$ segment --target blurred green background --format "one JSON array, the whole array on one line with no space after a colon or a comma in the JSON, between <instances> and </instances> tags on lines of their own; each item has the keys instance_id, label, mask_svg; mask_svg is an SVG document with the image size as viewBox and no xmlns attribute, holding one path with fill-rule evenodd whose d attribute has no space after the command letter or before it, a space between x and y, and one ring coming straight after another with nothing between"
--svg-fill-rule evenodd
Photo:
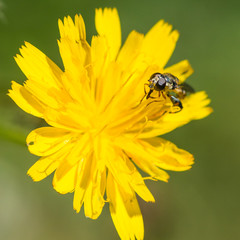
<instances>
[{"instance_id":1,"label":"blurred green background","mask_svg":"<svg viewBox=\"0 0 240 240\"><path fill-rule=\"evenodd\" d=\"M240 115L238 98L240 85L239 63L240 51L240 2L233 0L224 1L210 0L176 0L162 1L152 0L144 1L88 0L82 1L44 0L40 1L24 0L6 0L0 3L0 159L0 239L23 239L27 240L54 239L62 240L69 239L84 239L88 240L103 239L119 239L112 223L107 204L99 218L95 221L85 218L82 210L78 215L72 209L72 194L60 195L52 189L51 176L39 183L34 183L26 174L27 170L38 158L29 153L25 144L25 139L29 131L41 125L40 121L19 109L6 94L12 80L22 83L25 79L13 58L24 41L30 42L45 53L60 66L62 66L56 40L59 36L57 24L57 19L69 15L73 17L76 13L81 13L86 23L88 39L95 33L94 22L94 9L98 7L117 7L121 20L123 41L132 29L145 33L160 19L164 19L180 31L180 39L169 65L187 58L196 72L188 80L196 90L206 90L212 100L211 105L215 112L207 118L199 121L195 121L164 136L182 148L187 150L195 155L196 163L190 171L178 173L170 172L171 177L169 183L157 182L146 182L156 199L156 204L140 203L145 223L145 239L178 240L213 240L240 239L240 213L239 209L240 197L239 185L240 151L239 139L240 133Z\"/></svg>"}]
</instances>

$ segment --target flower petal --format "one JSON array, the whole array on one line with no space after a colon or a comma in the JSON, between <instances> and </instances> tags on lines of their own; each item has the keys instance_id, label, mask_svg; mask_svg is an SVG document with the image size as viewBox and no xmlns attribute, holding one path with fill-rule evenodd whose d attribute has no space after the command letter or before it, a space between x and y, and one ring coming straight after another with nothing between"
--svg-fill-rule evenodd
<instances>
[{"instance_id":1,"label":"flower petal","mask_svg":"<svg viewBox=\"0 0 240 240\"><path fill-rule=\"evenodd\" d=\"M64 22L63 22L59 19L58 23L59 25L59 29L61 38L67 38L71 40L72 41L86 40L86 33L85 24L83 19L81 15L77 15L76 13L75 18L75 24L73 21L71 17L69 16L64 18Z\"/></svg>"},{"instance_id":2,"label":"flower petal","mask_svg":"<svg viewBox=\"0 0 240 240\"><path fill-rule=\"evenodd\" d=\"M42 118L43 116L45 105L42 103L37 99L27 90L24 87L17 83L13 81L12 82L12 89L8 91L10 92L8 94L19 107L26 112L33 115L37 117L41 117Z\"/></svg>"},{"instance_id":3,"label":"flower petal","mask_svg":"<svg viewBox=\"0 0 240 240\"><path fill-rule=\"evenodd\" d=\"M88 111L83 111L86 109L72 108L70 104L69 106L65 109L61 111L56 111L58 110L48 108L45 112L45 119L48 124L57 128L67 129L67 130L80 133L84 132L88 128L89 130L90 122L88 118L87 120L87 116L84 114Z\"/></svg>"},{"instance_id":4,"label":"flower petal","mask_svg":"<svg viewBox=\"0 0 240 240\"><path fill-rule=\"evenodd\" d=\"M76 210L77 214L80 210L84 200L84 197L90 181L90 173L89 169L91 169L92 159L92 157L85 157L81 158L77 166L77 178L75 188L73 203L73 208Z\"/></svg>"},{"instance_id":5,"label":"flower petal","mask_svg":"<svg viewBox=\"0 0 240 240\"><path fill-rule=\"evenodd\" d=\"M126 194L131 194L133 189L143 200L144 200L148 202L155 202L154 198L151 193L146 186L144 182L142 177L134 165L129 159L129 157L125 154L120 149L115 147L115 150L112 146L105 144L107 145L105 145L101 147L107 151L102 150L102 154L103 159L105 159L109 172L111 172L119 186L120 186L125 189Z\"/></svg>"},{"instance_id":6,"label":"flower petal","mask_svg":"<svg viewBox=\"0 0 240 240\"><path fill-rule=\"evenodd\" d=\"M91 57L93 66L94 76L96 78L100 77L105 72L110 61L108 51L108 47L106 39L104 36L94 36L92 37L91 46Z\"/></svg>"},{"instance_id":7,"label":"flower petal","mask_svg":"<svg viewBox=\"0 0 240 240\"><path fill-rule=\"evenodd\" d=\"M92 181L90 181L89 185L84 198L84 206L85 216L90 218L93 219L97 219L101 213L103 207L105 203L104 196L106 184L106 169L103 170L105 171L100 171L96 169L95 173L92 177Z\"/></svg>"},{"instance_id":8,"label":"flower petal","mask_svg":"<svg viewBox=\"0 0 240 240\"><path fill-rule=\"evenodd\" d=\"M34 181L40 181L45 178L49 175L58 167L59 163L59 161L56 161L55 157L51 156L47 156L49 157L43 157L38 160L28 171L27 173L33 180Z\"/></svg>"},{"instance_id":9,"label":"flower petal","mask_svg":"<svg viewBox=\"0 0 240 240\"><path fill-rule=\"evenodd\" d=\"M106 166L110 172L114 175L115 179L118 183L120 185L123 187L124 187L126 193L131 194L132 190L128 177L129 172L126 166L123 162L123 160L120 156L119 154L114 148L106 139L102 139L101 142L101 154L100 152L101 159L104 159Z\"/></svg>"},{"instance_id":10,"label":"flower petal","mask_svg":"<svg viewBox=\"0 0 240 240\"><path fill-rule=\"evenodd\" d=\"M92 104L90 94L90 84L89 86L90 80L88 74L88 73L85 68L80 65L81 64L77 65L77 64L69 71L67 70L62 77L62 82L64 87L67 91L70 96L71 96L71 100L68 102L73 102L74 99L82 108L86 108L86 106L91 106ZM66 105L68 99L65 96L65 103Z\"/></svg>"},{"instance_id":11,"label":"flower petal","mask_svg":"<svg viewBox=\"0 0 240 240\"><path fill-rule=\"evenodd\" d=\"M62 102L61 98L64 98L61 91L59 91L55 88L50 88L45 84L43 82L39 82L32 79L30 79L24 82L24 88L40 101L40 102L48 107L52 108L59 109L62 107ZM66 99L65 97L65 101L66 103Z\"/></svg>"},{"instance_id":12,"label":"flower petal","mask_svg":"<svg viewBox=\"0 0 240 240\"><path fill-rule=\"evenodd\" d=\"M65 157L71 149L72 146L71 145L67 145L61 149L53 154L45 157L40 158L28 171L27 174L32 177L33 181L40 181L45 178L53 172L59 165L64 159Z\"/></svg>"},{"instance_id":13,"label":"flower petal","mask_svg":"<svg viewBox=\"0 0 240 240\"><path fill-rule=\"evenodd\" d=\"M155 202L155 200L151 193L145 184L143 179L141 175L138 171L134 165L126 155L121 157L125 160L121 163L125 166L123 167L127 170L124 173L128 179L129 182L134 191L145 201L150 202Z\"/></svg>"},{"instance_id":14,"label":"flower petal","mask_svg":"<svg viewBox=\"0 0 240 240\"><path fill-rule=\"evenodd\" d=\"M21 46L20 51L22 56L18 55L17 55L15 59L18 65L21 69L28 79L35 79L33 80L39 83L44 83L47 88L52 88L50 87L58 88L60 83L59 81L61 78L62 72L60 68L53 62L43 53L35 47L29 43L25 41L25 46Z\"/></svg>"},{"instance_id":15,"label":"flower petal","mask_svg":"<svg viewBox=\"0 0 240 240\"><path fill-rule=\"evenodd\" d=\"M164 68L164 67L171 56L175 48L175 46L179 36L179 34L177 30L172 31L172 26L167 23L166 23L162 20L155 24L152 28L146 35L144 39L143 44L142 51L151 59L147 60L152 64L157 64L159 67Z\"/></svg>"},{"instance_id":16,"label":"flower petal","mask_svg":"<svg viewBox=\"0 0 240 240\"><path fill-rule=\"evenodd\" d=\"M50 155L56 152L67 144L73 136L73 134L66 130L61 129L52 127L43 127L34 130L29 134L26 140L28 147L29 151L33 154L37 155L38 156L45 156Z\"/></svg>"},{"instance_id":17,"label":"flower petal","mask_svg":"<svg viewBox=\"0 0 240 240\"><path fill-rule=\"evenodd\" d=\"M168 170L177 171L184 171L189 169L193 163L193 155L184 150L180 149L172 143L159 137L154 138L141 140L142 139L132 139L122 138L121 141L123 141L122 146L127 153L139 167L143 170L148 173L149 171L149 161L155 166ZM118 140L118 145L122 143ZM150 174L151 175L154 177L154 175ZM125 143L125 147L123 146Z\"/></svg>"},{"instance_id":18,"label":"flower petal","mask_svg":"<svg viewBox=\"0 0 240 240\"><path fill-rule=\"evenodd\" d=\"M193 155L186 151L182 149L180 149L174 144L169 141L166 140L158 137L154 137L156 138L145 139L145 142L142 141L143 147L145 147L146 151L150 154L155 158L159 160L156 161L156 165L162 168L167 170L178 171L184 171L190 169L194 159Z\"/></svg>"},{"instance_id":19,"label":"flower petal","mask_svg":"<svg viewBox=\"0 0 240 240\"><path fill-rule=\"evenodd\" d=\"M66 151L66 155L65 156L64 161L61 162L56 171L54 175L53 182L53 186L56 191L62 194L69 193L67 192L72 192L77 184L77 181L81 180L82 175L83 173L78 174L79 166L82 166L81 159L85 159L82 161L88 161L87 157L84 157L89 150L89 139L87 135L85 134L86 135L81 135L76 138L74 144L72 144L72 147L70 151Z\"/></svg>"},{"instance_id":20,"label":"flower petal","mask_svg":"<svg viewBox=\"0 0 240 240\"><path fill-rule=\"evenodd\" d=\"M180 80L180 83L184 82L193 72L193 70L188 60L184 60L180 62L169 67L164 70L164 72L173 74L175 76Z\"/></svg>"},{"instance_id":21,"label":"flower petal","mask_svg":"<svg viewBox=\"0 0 240 240\"><path fill-rule=\"evenodd\" d=\"M207 116L213 111L211 107L206 106L210 103L210 99L208 99L206 93L203 91L200 92L194 93L188 96L184 99L182 100L183 108L180 112L173 114L166 114L162 116L159 120L153 121L149 121L144 130L140 133L138 137L141 138L149 138L157 136L162 135L171 131L178 127L184 125L193 120L201 119Z\"/></svg>"},{"instance_id":22,"label":"flower petal","mask_svg":"<svg viewBox=\"0 0 240 240\"><path fill-rule=\"evenodd\" d=\"M137 166L154 178L160 180L167 182L169 177L169 175L164 171L158 168L158 165L159 159L157 159L152 155L147 152L145 148L141 144L141 140L137 140L131 139L127 137L118 137L114 142L117 146L121 147Z\"/></svg>"},{"instance_id":23,"label":"flower petal","mask_svg":"<svg viewBox=\"0 0 240 240\"><path fill-rule=\"evenodd\" d=\"M67 87L65 88L69 89L68 85L73 85L72 87L78 89L86 85L86 81L86 77L83 77L83 71L88 69L87 67L85 70L86 65L91 66L90 47L86 40L85 24L81 15L75 15L75 24L69 16L64 18L64 23L59 19L59 28L61 37L58 43L60 52L63 62L65 69L66 74L70 80L69 82L63 82L64 85L68 83ZM89 81L87 81L87 84L89 84ZM80 92L83 93L82 89Z\"/></svg>"},{"instance_id":24,"label":"flower petal","mask_svg":"<svg viewBox=\"0 0 240 240\"><path fill-rule=\"evenodd\" d=\"M23 47L19 49L22 56L18 55L14 58L19 66L28 79L24 85L25 88L42 103L52 108L58 109L65 103L70 100L68 93L64 89L62 85L62 77L63 73L60 68L48 58L48 57L35 47L29 43L25 43L26 46L21 46Z\"/></svg>"},{"instance_id":25,"label":"flower petal","mask_svg":"<svg viewBox=\"0 0 240 240\"><path fill-rule=\"evenodd\" d=\"M73 166L66 161L63 161L58 167L55 172L53 180L53 187L58 193L65 194L71 192L73 192L75 188L77 176L77 169L78 165L76 164Z\"/></svg>"},{"instance_id":26,"label":"flower petal","mask_svg":"<svg viewBox=\"0 0 240 240\"><path fill-rule=\"evenodd\" d=\"M96 29L98 33L100 36L104 36L106 38L108 47L108 51L110 52L110 59L113 60L115 59L118 53L119 49L121 45L121 31L120 22L117 10L116 8L111 9L109 8L104 8L104 10L100 9L96 9L95 17L95 21Z\"/></svg>"},{"instance_id":27,"label":"flower petal","mask_svg":"<svg viewBox=\"0 0 240 240\"><path fill-rule=\"evenodd\" d=\"M85 216L86 216L93 219L97 219L100 214L105 203L104 197L106 185L106 171L105 160L102 155L102 138L98 136L97 135L94 139L94 150L92 167L91 172L91 179L87 190L84 199L84 206Z\"/></svg>"},{"instance_id":28,"label":"flower petal","mask_svg":"<svg viewBox=\"0 0 240 240\"><path fill-rule=\"evenodd\" d=\"M139 33L135 31L132 31L127 38L127 39L124 44L120 51L116 61L121 65L122 69L129 73L129 75L133 73L138 70L143 69L147 67L147 63L145 61L144 56L141 51L142 45L144 39L144 35Z\"/></svg>"},{"instance_id":29,"label":"flower petal","mask_svg":"<svg viewBox=\"0 0 240 240\"><path fill-rule=\"evenodd\" d=\"M135 239L142 240L144 236L144 229L142 215L138 203L136 196L133 191L131 195L125 194L125 189L120 186L114 179L111 173L109 173L107 181L107 196L109 199L110 212L115 226L121 239Z\"/></svg>"}]
</instances>

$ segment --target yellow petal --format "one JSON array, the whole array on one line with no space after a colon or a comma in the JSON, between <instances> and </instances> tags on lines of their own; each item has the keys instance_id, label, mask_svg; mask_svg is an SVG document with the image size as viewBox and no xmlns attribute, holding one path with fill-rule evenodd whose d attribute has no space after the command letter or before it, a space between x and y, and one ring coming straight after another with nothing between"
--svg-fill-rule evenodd
<instances>
[{"instance_id":1,"label":"yellow petal","mask_svg":"<svg viewBox=\"0 0 240 240\"><path fill-rule=\"evenodd\" d=\"M63 62L65 70L71 76L79 75L81 72L85 64L86 53L81 44L74 42L67 38L62 38L58 43L59 48L60 52ZM79 66L79 70L78 72L77 66ZM81 79L78 80L81 81Z\"/></svg>"},{"instance_id":2,"label":"yellow petal","mask_svg":"<svg viewBox=\"0 0 240 240\"><path fill-rule=\"evenodd\" d=\"M164 171L158 168L158 163L157 165L158 160L152 155L148 153L144 147L140 144L140 140L136 140L125 137L119 137L113 142L117 145L123 149L133 161L137 166L154 178L160 180L167 182L169 177L169 175Z\"/></svg>"},{"instance_id":3,"label":"yellow petal","mask_svg":"<svg viewBox=\"0 0 240 240\"><path fill-rule=\"evenodd\" d=\"M75 188L73 204L73 208L75 209L77 213L79 212L83 203L85 194L89 184L90 180L90 174L89 169L91 169L92 158L91 157L87 157L85 158L81 158L78 164L77 169L77 176Z\"/></svg>"},{"instance_id":4,"label":"yellow petal","mask_svg":"<svg viewBox=\"0 0 240 240\"><path fill-rule=\"evenodd\" d=\"M66 71L62 77L62 82L64 87L67 91L70 96L71 96L71 100L69 102L67 98L63 96L62 99L66 102L61 104L63 105L63 106L68 103L68 104L73 105L73 102L77 102L78 106L79 107L87 109L91 108L93 105L93 98L91 98L90 93L90 81L87 70L79 64L75 63L71 70L66 70Z\"/></svg>"},{"instance_id":5,"label":"yellow petal","mask_svg":"<svg viewBox=\"0 0 240 240\"><path fill-rule=\"evenodd\" d=\"M101 157L106 160L106 165L108 169L113 175L116 181L119 185L125 189L125 192L131 195L133 189L143 200L144 200L148 202L155 202L154 198L149 190L145 184L143 179L141 175L136 168L127 155L117 148L113 151L113 145L111 149L111 147L106 145L102 145L103 150L102 151L103 153L105 149L106 151L106 155L103 154ZM111 153L116 155L112 155L111 159L106 156Z\"/></svg>"},{"instance_id":6,"label":"yellow petal","mask_svg":"<svg viewBox=\"0 0 240 240\"><path fill-rule=\"evenodd\" d=\"M130 74L134 73L136 71L141 69L145 69L147 65L146 65L145 61L144 56L141 52L142 42L143 44L144 35L139 33L135 31L132 31L129 35L126 41L121 49L117 58L117 62L121 64L122 69L126 71Z\"/></svg>"},{"instance_id":7,"label":"yellow petal","mask_svg":"<svg viewBox=\"0 0 240 240\"><path fill-rule=\"evenodd\" d=\"M85 216L90 218L93 219L97 219L101 213L103 207L105 203L104 196L106 184L106 170L105 168L103 172L96 169L95 170L95 174L92 175L92 180L89 185L85 195L84 202L84 206Z\"/></svg>"},{"instance_id":8,"label":"yellow petal","mask_svg":"<svg viewBox=\"0 0 240 240\"><path fill-rule=\"evenodd\" d=\"M38 156L45 156L50 155L56 152L64 146L69 143L70 139L74 136L72 134L66 130L61 129L52 127L43 127L34 130L29 134L26 140L28 147L29 151L33 154L37 155Z\"/></svg>"},{"instance_id":9,"label":"yellow petal","mask_svg":"<svg viewBox=\"0 0 240 240\"><path fill-rule=\"evenodd\" d=\"M67 144L54 153L48 156L45 156L41 158L28 170L27 174L32 177L33 180L35 181L39 181L43 179L53 172L65 159L67 155L71 152L74 145L70 144ZM30 145L32 144L30 141Z\"/></svg>"},{"instance_id":10,"label":"yellow petal","mask_svg":"<svg viewBox=\"0 0 240 240\"><path fill-rule=\"evenodd\" d=\"M11 91L10 89L8 94L18 106L26 112L33 115L37 117L41 117L42 118L43 116L45 105L42 103L34 96L25 89L24 87L17 83L13 81L12 82L12 87Z\"/></svg>"},{"instance_id":11,"label":"yellow petal","mask_svg":"<svg viewBox=\"0 0 240 240\"><path fill-rule=\"evenodd\" d=\"M84 68L91 65L90 47L86 40L85 24L81 15L75 15L75 23L69 16L64 18L64 23L59 19L59 27L61 38L58 42L60 52L63 62L65 69L65 73L62 79L63 84L65 88L68 92L73 98L81 103L85 98L89 99L90 83L89 77L90 75L90 71L89 67Z\"/></svg>"},{"instance_id":12,"label":"yellow petal","mask_svg":"<svg viewBox=\"0 0 240 240\"><path fill-rule=\"evenodd\" d=\"M88 72L88 76L92 75L91 74L91 56L90 52L91 50L89 45L86 40L86 34L84 21L81 15L75 15L75 23L69 16L64 18L64 23L59 19L59 28L61 37L58 43L60 52L68 79L69 82L63 82L64 86L66 83L66 89L71 90L76 89L75 91L79 90L80 87L83 87L90 83L87 81L86 83L86 77L83 77L82 74L84 70ZM82 95L87 89L80 91Z\"/></svg>"},{"instance_id":13,"label":"yellow petal","mask_svg":"<svg viewBox=\"0 0 240 240\"><path fill-rule=\"evenodd\" d=\"M175 46L179 36L179 34L177 30L172 31L172 26L167 23L166 23L162 20L155 24L152 28L146 35L144 39L143 44L142 50L150 59L149 58L149 63L156 64L163 69L166 64L170 58L175 48Z\"/></svg>"},{"instance_id":14,"label":"yellow petal","mask_svg":"<svg viewBox=\"0 0 240 240\"><path fill-rule=\"evenodd\" d=\"M180 62L169 67L164 70L164 72L173 74L175 76L180 80L180 84L181 83L187 79L193 72L193 70L188 60L184 60Z\"/></svg>"},{"instance_id":15,"label":"yellow petal","mask_svg":"<svg viewBox=\"0 0 240 240\"><path fill-rule=\"evenodd\" d=\"M82 40L86 40L86 33L85 24L83 19L81 15L75 15L75 24L79 32L79 38Z\"/></svg>"},{"instance_id":16,"label":"yellow petal","mask_svg":"<svg viewBox=\"0 0 240 240\"><path fill-rule=\"evenodd\" d=\"M148 202L155 202L154 198L151 193L146 186L141 175L138 171L134 165L129 159L129 157L125 154L121 150L117 148L114 151L113 147L109 146L105 145L101 145L104 150L102 150L102 154L103 159L105 159L109 172L111 172L114 177L116 181L121 187L125 189L124 191L128 194L131 194L133 189L143 200L144 200Z\"/></svg>"},{"instance_id":17,"label":"yellow petal","mask_svg":"<svg viewBox=\"0 0 240 240\"><path fill-rule=\"evenodd\" d=\"M66 154L64 159L58 167L54 175L53 182L53 186L56 191L62 194L69 193L67 192L72 192L77 184L83 173L79 174L78 172L79 168L79 166L82 166L81 159L83 159L86 154L89 150L89 139L87 135L83 135L79 136L75 139L74 145L73 143L70 151L66 151Z\"/></svg>"},{"instance_id":18,"label":"yellow petal","mask_svg":"<svg viewBox=\"0 0 240 240\"><path fill-rule=\"evenodd\" d=\"M121 45L121 31L120 22L117 10L116 8L111 9L109 8L104 8L104 10L100 9L96 9L95 17L95 21L96 29L99 35L105 37L107 42L109 53L110 51L110 59L113 60L115 59L118 53L119 49Z\"/></svg>"},{"instance_id":19,"label":"yellow petal","mask_svg":"<svg viewBox=\"0 0 240 240\"><path fill-rule=\"evenodd\" d=\"M134 240L135 238L139 240L143 240L144 234L144 229L142 215L138 203L136 196L133 191L131 195L125 194L125 189L120 186L114 179L111 173L109 173L107 183L107 196L109 199L109 204L111 216L119 235L122 240L130 240L128 239Z\"/></svg>"},{"instance_id":20,"label":"yellow petal","mask_svg":"<svg viewBox=\"0 0 240 240\"><path fill-rule=\"evenodd\" d=\"M96 78L104 74L110 61L108 49L107 41L105 37L101 36L94 36L92 37L91 46L91 55L93 67L94 74L95 78Z\"/></svg>"},{"instance_id":21,"label":"yellow petal","mask_svg":"<svg viewBox=\"0 0 240 240\"><path fill-rule=\"evenodd\" d=\"M93 76L91 80L91 87L92 93L91 93L94 98L96 98L96 102L97 104L100 102L101 98L101 94L102 90L106 85L104 81L106 72L108 72L110 60L110 53L108 47L106 38L103 36L93 36L91 44L91 54L92 62Z\"/></svg>"},{"instance_id":22,"label":"yellow petal","mask_svg":"<svg viewBox=\"0 0 240 240\"><path fill-rule=\"evenodd\" d=\"M33 180L34 181L40 181L45 178L49 175L58 167L59 163L58 159L55 158L55 156L49 156L47 157L43 157L38 160L28 171L27 173Z\"/></svg>"},{"instance_id":23,"label":"yellow petal","mask_svg":"<svg viewBox=\"0 0 240 240\"><path fill-rule=\"evenodd\" d=\"M61 38L67 38L73 41L86 40L86 35L85 24L83 19L81 15L75 15L75 24L73 21L71 17L70 16L66 17L64 17L64 22L63 22L59 19L58 23L59 25L59 29Z\"/></svg>"},{"instance_id":24,"label":"yellow petal","mask_svg":"<svg viewBox=\"0 0 240 240\"><path fill-rule=\"evenodd\" d=\"M94 138L94 152L92 160L91 177L91 179L84 198L84 206L85 216L86 216L93 219L99 218L98 217L101 213L103 207L105 203L104 197L106 185L106 173L105 160L102 156L101 151L102 153L102 147L101 143L102 138L99 135Z\"/></svg>"},{"instance_id":25,"label":"yellow petal","mask_svg":"<svg viewBox=\"0 0 240 240\"><path fill-rule=\"evenodd\" d=\"M106 118L107 116L106 106L110 107L109 106L109 104L112 103L112 99L116 96L120 86L124 80L121 70L119 67L119 65L114 62L111 62L108 67L107 71L106 72L103 76L98 78L98 86L96 94L97 101L99 102L98 111L100 112L104 112ZM114 82L113 79L113 75L114 77ZM111 111L112 115L113 111ZM116 112L115 110L114 113Z\"/></svg>"},{"instance_id":26,"label":"yellow petal","mask_svg":"<svg viewBox=\"0 0 240 240\"><path fill-rule=\"evenodd\" d=\"M83 203L85 194L90 182L91 178L91 173L93 165L93 156L92 151L89 150L92 148L89 137L86 133L78 143L76 147L76 157L74 157L70 160L70 164L75 165L75 162L77 162L76 181L73 203L73 208L77 211L75 212L79 212ZM79 155L78 153L77 151L79 151ZM79 148L80 150L77 149Z\"/></svg>"},{"instance_id":27,"label":"yellow petal","mask_svg":"<svg viewBox=\"0 0 240 240\"><path fill-rule=\"evenodd\" d=\"M193 163L194 158L193 155L182 149L180 149L174 144L167 140L157 137L153 138L147 139L145 141L141 141L142 146L146 149L146 153L147 151L155 160L153 161L156 161L156 165L162 168L167 170L178 171L184 171L189 169Z\"/></svg>"},{"instance_id":28,"label":"yellow petal","mask_svg":"<svg viewBox=\"0 0 240 240\"><path fill-rule=\"evenodd\" d=\"M15 59L18 65L21 69L28 79L34 79L34 81L45 84L46 88L50 88L53 87L58 88L60 85L59 79L61 79L61 75L62 73L61 69L44 54L39 50L35 47L29 43L25 42L25 46L21 46L20 51L22 56L18 55L17 55Z\"/></svg>"},{"instance_id":29,"label":"yellow petal","mask_svg":"<svg viewBox=\"0 0 240 240\"><path fill-rule=\"evenodd\" d=\"M65 158L68 152L71 151L71 145L67 145L55 153L51 155L44 157L40 158L28 171L27 174L32 177L33 180L36 181L40 181L45 178L53 172Z\"/></svg>"},{"instance_id":30,"label":"yellow petal","mask_svg":"<svg viewBox=\"0 0 240 240\"><path fill-rule=\"evenodd\" d=\"M190 169L193 162L193 156L189 153L183 150L176 147L175 145L168 141L164 140L160 138L156 138L152 139L148 139L147 141L140 140L135 140L132 144L128 146L128 153L132 156L134 161L141 161L143 166L144 167L148 167L148 161L151 161L154 165L163 169L177 171L182 171ZM131 145L131 149L129 148Z\"/></svg>"},{"instance_id":31,"label":"yellow petal","mask_svg":"<svg viewBox=\"0 0 240 240\"><path fill-rule=\"evenodd\" d=\"M123 164L126 171L127 172L123 172L125 178L127 178L130 184L133 189L144 201L151 202L155 202L155 200L151 193L145 184L143 179L141 175L136 168L129 158L123 155L122 157L124 161L122 162L122 166Z\"/></svg>"},{"instance_id":32,"label":"yellow petal","mask_svg":"<svg viewBox=\"0 0 240 240\"><path fill-rule=\"evenodd\" d=\"M73 166L66 161L63 161L61 165L56 169L53 180L53 186L56 191L62 194L67 194L65 193L73 192L76 184L77 174L77 167L78 165L76 164Z\"/></svg>"},{"instance_id":33,"label":"yellow petal","mask_svg":"<svg viewBox=\"0 0 240 240\"><path fill-rule=\"evenodd\" d=\"M53 186L56 191L62 194L68 193L73 191L76 185L76 184L78 177L77 173L78 167L79 158L81 157L81 153L83 149L86 144L85 139L87 139L83 137L72 147L71 151L66 152L66 154L64 160L60 164L56 170L53 180Z\"/></svg>"},{"instance_id":34,"label":"yellow petal","mask_svg":"<svg viewBox=\"0 0 240 240\"><path fill-rule=\"evenodd\" d=\"M24 88L34 96L43 104L49 107L57 109L61 108L61 103L64 102L60 100L62 96L60 91L59 91L55 88L49 88L46 84L30 79L31 80L27 80L24 84Z\"/></svg>"},{"instance_id":35,"label":"yellow petal","mask_svg":"<svg viewBox=\"0 0 240 240\"><path fill-rule=\"evenodd\" d=\"M193 120L195 120L203 118L207 116L212 112L212 108L207 106L210 102L210 99L208 99L206 93L203 91L189 95L189 96L182 100L183 108L180 112L171 114L166 114L162 116L159 120L153 121L149 121L144 130L140 133L138 137L141 138L149 138L161 135L171 131L178 127L184 125Z\"/></svg>"},{"instance_id":36,"label":"yellow petal","mask_svg":"<svg viewBox=\"0 0 240 240\"><path fill-rule=\"evenodd\" d=\"M53 108L59 109L63 104L70 100L68 95L64 88L63 88L61 84L62 80L62 75L63 73L59 67L55 64L44 54L39 50L29 43L25 43L26 46L22 46L20 50L22 56L18 55L14 58L23 72L29 80L23 86L42 103Z\"/></svg>"},{"instance_id":37,"label":"yellow petal","mask_svg":"<svg viewBox=\"0 0 240 240\"><path fill-rule=\"evenodd\" d=\"M88 127L90 123L86 121L86 116L82 115L77 112L73 112L73 110L69 108L66 109L66 111L59 111L52 109L48 108L46 112L45 113L45 119L48 124L57 128L67 129L67 130L76 132L80 133L84 131L86 126L87 127ZM73 116L77 116L78 117L73 117Z\"/></svg>"},{"instance_id":38,"label":"yellow petal","mask_svg":"<svg viewBox=\"0 0 240 240\"><path fill-rule=\"evenodd\" d=\"M84 198L85 193L87 188L87 184L86 181L83 187L80 187L81 181L82 180L79 176L82 174L83 170L83 163L86 163L87 160L83 158L81 158L77 166L77 176L75 188L73 203L73 207L76 211L77 213L81 211L80 210L82 206Z\"/></svg>"},{"instance_id":39,"label":"yellow petal","mask_svg":"<svg viewBox=\"0 0 240 240\"><path fill-rule=\"evenodd\" d=\"M109 142L108 140L104 139L102 139L101 142L101 154L100 152L101 159L104 159L106 166L108 169L114 176L117 182L123 187L124 187L126 193L131 194L132 190L128 177L129 172L127 168L119 154Z\"/></svg>"}]
</instances>

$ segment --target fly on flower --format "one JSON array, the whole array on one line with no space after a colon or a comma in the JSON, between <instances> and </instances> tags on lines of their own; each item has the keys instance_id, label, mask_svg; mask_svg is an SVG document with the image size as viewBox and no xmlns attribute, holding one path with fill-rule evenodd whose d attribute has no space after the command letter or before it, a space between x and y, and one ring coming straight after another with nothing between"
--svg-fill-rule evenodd
<instances>
[{"instance_id":1,"label":"fly on flower","mask_svg":"<svg viewBox=\"0 0 240 240\"><path fill-rule=\"evenodd\" d=\"M144 85L149 87L148 93L144 87L145 94L141 100L139 104L141 104L141 103L146 96L146 99L152 98L156 99L156 97L152 97L151 94L155 91L159 92L158 93L158 100L155 100L148 103L148 105L154 102L162 102L159 99L161 95L165 100L167 95L167 97L169 97L173 105L179 108L175 113L181 111L183 107L181 102L180 99L183 99L187 94L188 93L193 93L195 92L193 88L189 85L185 83L179 85L179 79L171 74L169 73L155 73L150 77L148 85L146 82ZM169 112L169 113L173 113L173 112Z\"/></svg>"},{"instance_id":2,"label":"fly on flower","mask_svg":"<svg viewBox=\"0 0 240 240\"><path fill-rule=\"evenodd\" d=\"M19 107L28 113L45 120L49 126L36 129L29 134L26 141L30 152L41 157L28 171L28 175L35 181L40 181L54 172L53 181L53 188L61 194L74 193L73 200L73 207L78 213L84 204L85 216L95 219L99 216L105 203L109 204L111 216L119 235L121 239L143 239L144 233L143 221L136 194L147 202L154 202L154 198L144 182L148 179L160 180L166 182L170 179L168 173L164 170L177 171L184 171L190 169L194 159L191 154L159 136L171 131L193 120L204 118L212 112L211 108L207 106L210 101L204 91L193 93L180 100L184 108L176 114L171 114L172 101L167 97L160 101L156 109L154 102L146 107L147 101L143 101L139 106L135 107L141 99L145 80L154 73L169 73L179 79L181 85L193 71L188 61L184 60L172 66L165 68L166 64L174 50L179 34L176 30L172 30L172 26L161 20L145 35L132 31L121 48L121 30L117 9L96 9L95 21L98 35L92 37L91 44L87 43L85 25L81 15L76 15L74 21L69 17L65 17L63 21L59 20L60 39L58 44L64 67L63 71L43 53L31 44L26 42L15 59L27 79L23 85L13 82L9 95ZM138 167L144 172L144 176L139 172Z\"/></svg>"}]
</instances>

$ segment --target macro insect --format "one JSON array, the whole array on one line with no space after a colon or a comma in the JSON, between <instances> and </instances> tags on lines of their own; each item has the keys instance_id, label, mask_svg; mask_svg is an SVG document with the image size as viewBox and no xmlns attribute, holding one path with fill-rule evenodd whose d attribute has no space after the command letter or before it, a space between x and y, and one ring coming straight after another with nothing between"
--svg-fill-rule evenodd
<instances>
[{"instance_id":1,"label":"macro insect","mask_svg":"<svg viewBox=\"0 0 240 240\"><path fill-rule=\"evenodd\" d=\"M159 92L158 93L158 98L162 95L165 100L167 96L168 97L169 97L173 105L174 106L179 107L179 111L173 112L175 113L181 111L183 107L182 103L180 99L184 99L184 98L188 93L192 93L195 91L194 90L191 86L186 83L179 84L179 79L175 76L169 73L155 73L149 78L149 83L145 83L144 86L145 96L141 99L140 103L142 102L146 95L146 99L152 98L155 99L157 98L150 95L155 91ZM159 102L159 100L155 100L149 103L148 104L148 105L154 102ZM149 91L147 92L145 87L146 85L149 87Z\"/></svg>"}]
</instances>

